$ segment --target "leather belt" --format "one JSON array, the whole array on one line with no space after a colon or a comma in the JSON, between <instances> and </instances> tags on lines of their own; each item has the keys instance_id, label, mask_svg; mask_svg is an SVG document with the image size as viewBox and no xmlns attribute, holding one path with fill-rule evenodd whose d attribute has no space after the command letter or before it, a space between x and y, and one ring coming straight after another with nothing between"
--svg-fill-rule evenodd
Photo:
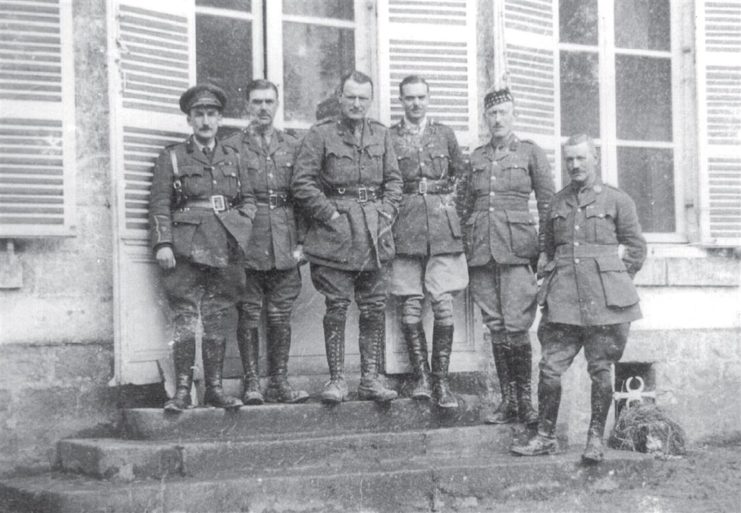
<instances>
[{"instance_id":1,"label":"leather belt","mask_svg":"<svg viewBox=\"0 0 741 513\"><path fill-rule=\"evenodd\" d=\"M208 199L188 199L182 206L178 207L178 210L184 211L190 209L206 209L214 211L216 213L222 212L227 210L232 207L224 195L213 195Z\"/></svg>"},{"instance_id":2,"label":"leather belt","mask_svg":"<svg viewBox=\"0 0 741 513\"><path fill-rule=\"evenodd\" d=\"M375 200L379 198L378 189L374 186L367 187L365 186L350 186L346 187L337 187L325 192L325 195L329 198L336 199L340 198L347 199L353 199L361 203Z\"/></svg>"},{"instance_id":3,"label":"leather belt","mask_svg":"<svg viewBox=\"0 0 741 513\"><path fill-rule=\"evenodd\" d=\"M271 193L266 195L258 194L256 196L256 201L257 205L267 205L271 209L282 207L289 205L289 200L288 193Z\"/></svg>"},{"instance_id":4,"label":"leather belt","mask_svg":"<svg viewBox=\"0 0 741 513\"><path fill-rule=\"evenodd\" d=\"M453 187L448 180L430 180L423 178L419 180L405 181L403 187L403 192L406 194L418 194L422 195L431 194L448 194L453 192Z\"/></svg>"},{"instance_id":5,"label":"leather belt","mask_svg":"<svg viewBox=\"0 0 741 513\"><path fill-rule=\"evenodd\" d=\"M556 247L555 258L591 258L605 256L618 256L618 245L602 245L598 244L582 243L577 241L567 244L561 244Z\"/></svg>"}]
</instances>

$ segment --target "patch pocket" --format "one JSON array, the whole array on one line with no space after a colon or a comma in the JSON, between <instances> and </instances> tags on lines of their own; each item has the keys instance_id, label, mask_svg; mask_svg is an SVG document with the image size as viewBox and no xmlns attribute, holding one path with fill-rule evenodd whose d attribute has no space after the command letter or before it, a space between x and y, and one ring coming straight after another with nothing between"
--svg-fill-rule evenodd
<instances>
[{"instance_id":1,"label":"patch pocket","mask_svg":"<svg viewBox=\"0 0 741 513\"><path fill-rule=\"evenodd\" d=\"M462 237L462 231L460 221L454 206L449 205L445 205L444 207L447 217L449 226L452 234L454 238L458 239Z\"/></svg>"},{"instance_id":2,"label":"patch pocket","mask_svg":"<svg viewBox=\"0 0 741 513\"><path fill-rule=\"evenodd\" d=\"M525 211L515 211L507 210L506 213L510 234L512 251L517 257L530 259L538 256L538 241L537 232L535 228L535 222L529 212Z\"/></svg>"},{"instance_id":3,"label":"patch pocket","mask_svg":"<svg viewBox=\"0 0 741 513\"><path fill-rule=\"evenodd\" d=\"M618 307L623 308L631 306L639 302L639 297L625 266L621 259L617 255L611 256L595 257L599 269L600 277L602 283L606 305L612 307Z\"/></svg>"},{"instance_id":4,"label":"patch pocket","mask_svg":"<svg viewBox=\"0 0 741 513\"><path fill-rule=\"evenodd\" d=\"M175 255L190 257L193 239L198 228L201 223L201 217L200 213L191 211L173 212L172 223L173 251Z\"/></svg>"},{"instance_id":5,"label":"patch pocket","mask_svg":"<svg viewBox=\"0 0 741 513\"><path fill-rule=\"evenodd\" d=\"M205 171L202 166L183 166L180 170L180 174L179 178L182 186L182 190L185 195L190 197L195 196L210 195L210 177L205 175Z\"/></svg>"},{"instance_id":6,"label":"patch pocket","mask_svg":"<svg viewBox=\"0 0 741 513\"><path fill-rule=\"evenodd\" d=\"M593 236L592 241L603 244L611 244L617 241L615 230L614 213L607 209L603 205L593 204L586 207L585 215L587 220L587 230L588 235Z\"/></svg>"}]
</instances>

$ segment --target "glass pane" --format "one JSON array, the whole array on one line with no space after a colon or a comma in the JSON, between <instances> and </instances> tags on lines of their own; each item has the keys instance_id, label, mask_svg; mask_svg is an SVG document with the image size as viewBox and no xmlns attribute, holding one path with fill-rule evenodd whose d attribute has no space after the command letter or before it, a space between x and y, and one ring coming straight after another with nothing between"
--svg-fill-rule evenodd
<instances>
[{"instance_id":1,"label":"glass pane","mask_svg":"<svg viewBox=\"0 0 741 513\"><path fill-rule=\"evenodd\" d=\"M286 22L283 29L284 61L284 112L286 121L297 121L314 122L317 104L332 94L338 85L340 77L354 68L354 30L298 23Z\"/></svg>"},{"instance_id":2,"label":"glass pane","mask_svg":"<svg viewBox=\"0 0 741 513\"><path fill-rule=\"evenodd\" d=\"M251 12L251 0L196 0L196 6L200 6L213 7L217 8Z\"/></svg>"},{"instance_id":3,"label":"glass pane","mask_svg":"<svg viewBox=\"0 0 741 513\"><path fill-rule=\"evenodd\" d=\"M618 147L618 183L621 189L630 195L636 204L641 225L644 232L675 232L674 186L673 167L673 153L672 149L636 148Z\"/></svg>"},{"instance_id":4,"label":"glass pane","mask_svg":"<svg viewBox=\"0 0 741 513\"><path fill-rule=\"evenodd\" d=\"M223 116L239 118L246 116L246 101L244 97L244 88L252 78L252 26L251 21L205 15L196 15L196 50L197 82L212 82L223 88L227 94L227 105Z\"/></svg>"},{"instance_id":5,"label":"glass pane","mask_svg":"<svg viewBox=\"0 0 741 513\"><path fill-rule=\"evenodd\" d=\"M598 13L597 0L560 0L559 5L560 41L563 42L590 45L597 45L598 41Z\"/></svg>"},{"instance_id":6,"label":"glass pane","mask_svg":"<svg viewBox=\"0 0 741 513\"><path fill-rule=\"evenodd\" d=\"M670 0L616 0L615 5L615 31L616 47L623 48L659 50L670 50L671 44L670 19Z\"/></svg>"},{"instance_id":7,"label":"glass pane","mask_svg":"<svg viewBox=\"0 0 741 513\"><path fill-rule=\"evenodd\" d=\"M331 18L347 20L354 20L354 0L283 0L283 14L302 15L324 18Z\"/></svg>"},{"instance_id":8,"label":"glass pane","mask_svg":"<svg viewBox=\"0 0 741 513\"><path fill-rule=\"evenodd\" d=\"M599 82L598 57L596 53L574 52L561 51L560 58L561 116L561 135L568 136L584 132L594 138L600 138Z\"/></svg>"},{"instance_id":9,"label":"glass pane","mask_svg":"<svg viewBox=\"0 0 741 513\"><path fill-rule=\"evenodd\" d=\"M670 59L621 55L616 55L616 90L617 134L619 139L632 140L672 141L672 106L671 63Z\"/></svg>"}]
</instances>

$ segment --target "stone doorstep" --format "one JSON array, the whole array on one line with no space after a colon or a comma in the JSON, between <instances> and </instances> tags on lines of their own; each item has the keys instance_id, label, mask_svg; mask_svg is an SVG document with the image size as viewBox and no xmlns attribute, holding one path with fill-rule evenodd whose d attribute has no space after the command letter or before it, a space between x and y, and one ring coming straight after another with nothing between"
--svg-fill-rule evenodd
<instances>
[{"instance_id":1,"label":"stone doorstep","mask_svg":"<svg viewBox=\"0 0 741 513\"><path fill-rule=\"evenodd\" d=\"M257 513L276 511L339 513L424 511L454 511L461 505L471 508L501 508L507 500L542 500L574 490L610 490L641 485L651 474L654 459L642 454L607 450L605 462L599 466L587 467L579 465L579 451L537 458L508 457L496 458L426 458L385 465L382 469L360 470L360 463L352 470L339 472L335 469L303 469L274 476L250 477L235 473L219 473L202 478L173 477L169 479L119 483L57 473L0 481L0 510L10 513L69 513L140 512L145 511L215 513L246 511Z\"/></svg>"},{"instance_id":2,"label":"stone doorstep","mask_svg":"<svg viewBox=\"0 0 741 513\"><path fill-rule=\"evenodd\" d=\"M328 436L316 433L309 437L285 440L233 441L210 440L206 441L140 441L109 439L67 439L57 443L59 465L62 470L84 474L92 477L123 481L147 478L161 479L170 476L207 476L217 472L232 470L256 475L288 469L306 468L308 472L314 469L339 470L360 461L369 463L371 467L380 470L386 462L411 460L417 458L442 457L469 458L487 454L500 459L512 443L515 427L482 425L417 431L359 433Z\"/></svg>"},{"instance_id":3,"label":"stone doorstep","mask_svg":"<svg viewBox=\"0 0 741 513\"><path fill-rule=\"evenodd\" d=\"M245 406L236 411L228 411L212 408L194 408L178 414L166 413L161 409L133 409L123 410L124 438L143 440L187 440L200 439L241 440L249 438L282 438L304 433L347 433L367 431L384 432L430 429L480 424L484 407L480 398L473 395L458 395L459 407L450 413L434 407L428 402L421 402L410 399L399 399L382 405L371 401L349 401L336 406L326 406L317 402L291 405L273 404L258 406Z\"/></svg>"}]
</instances>

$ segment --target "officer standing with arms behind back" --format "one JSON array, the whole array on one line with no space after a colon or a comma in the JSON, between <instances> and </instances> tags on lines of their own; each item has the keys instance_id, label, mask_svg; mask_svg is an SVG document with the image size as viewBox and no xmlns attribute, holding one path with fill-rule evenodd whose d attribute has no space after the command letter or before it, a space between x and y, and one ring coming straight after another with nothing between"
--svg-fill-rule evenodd
<instances>
[{"instance_id":1,"label":"officer standing with arms behind back","mask_svg":"<svg viewBox=\"0 0 741 513\"><path fill-rule=\"evenodd\" d=\"M612 387L611 366L621 358L626 344L631 321L641 318L639 299L631 279L641 267L646 257L646 244L642 234L633 200L621 190L601 183L597 175L598 156L593 141L585 134L570 137L563 147L563 155L571 182L554 197L545 228L545 248L548 260L538 298L543 314L538 330L542 351L538 392L539 406L538 432L527 444L512 446L513 453L528 456L550 454L557 451L555 431L561 395L561 377L583 346L591 381L591 416L586 447L582 457L584 463L597 463L603 460L602 438L613 394ZM619 244L623 251L620 257Z\"/></svg>"},{"instance_id":2,"label":"officer standing with arms behind back","mask_svg":"<svg viewBox=\"0 0 741 513\"><path fill-rule=\"evenodd\" d=\"M227 334L233 332L236 326L236 302L242 291L244 279L239 263L249 241L255 209L254 197L240 169L238 150L221 143L216 137L226 100L224 90L209 84L201 84L188 89L180 98L180 107L194 133L186 141L167 147L156 160L150 200L151 239L157 262L162 270L162 280L173 316L174 333L173 348L176 378L176 393L165 405L165 411L179 412L189 407L196 344L195 335L199 312L203 323L202 354L205 378L205 404L221 408L239 408L241 401L224 393L222 386L222 372Z\"/></svg>"},{"instance_id":3,"label":"officer standing with arms behind back","mask_svg":"<svg viewBox=\"0 0 741 513\"><path fill-rule=\"evenodd\" d=\"M293 305L301 290L301 278L298 267L302 252L297 232L297 223L289 190L298 139L272 126L278 106L277 86L267 80L257 79L246 86L247 108L252 120L248 127L227 139L225 143L239 148L242 164L256 198L257 206L252 236L245 258L246 288L239 307L238 344L244 371L244 384L243 403L250 405L260 404L264 401L294 403L306 401L309 397L307 392L293 389L286 378L291 342L290 318ZM264 303L267 302L267 340L269 384L264 398L260 390L258 366L259 344L258 332Z\"/></svg>"},{"instance_id":4,"label":"officer standing with arms behind back","mask_svg":"<svg viewBox=\"0 0 741 513\"><path fill-rule=\"evenodd\" d=\"M487 93L484 100L485 118L492 137L488 144L476 148L471 157L471 167L460 190L462 198L459 202L464 229L471 293L476 304L481 308L483 320L491 334L492 348L502 396L501 405L484 421L495 424L521 422L532 425L538 420L531 402L531 346L528 331L534 321L536 310L536 278L531 269L532 263L537 260L540 267L544 264L542 229L554 190L553 179L545 153L532 141L519 139L513 132L515 117L514 98L507 88ZM533 190L536 197L541 229L540 236L528 208L528 200Z\"/></svg>"},{"instance_id":5,"label":"officer standing with arms behind back","mask_svg":"<svg viewBox=\"0 0 741 513\"><path fill-rule=\"evenodd\" d=\"M459 404L449 388L448 373L453 340L453 294L465 288L468 283L468 275L458 216L452 196L455 179L463 175L464 167L463 159L453 130L427 117L429 101L429 84L421 77L413 75L403 79L399 86L399 99L405 111L404 118L390 129L396 155L404 184L402 201L394 228L396 255L392 265L390 292L402 299L402 329L415 379L412 399L429 399L433 394L436 405L443 408L455 408ZM422 324L422 306L426 291L430 296L434 318L433 337L432 373L434 381L432 391L429 382L430 372L426 339Z\"/></svg>"},{"instance_id":6,"label":"officer standing with arms behind back","mask_svg":"<svg viewBox=\"0 0 741 513\"><path fill-rule=\"evenodd\" d=\"M385 386L379 376L379 366L385 341L385 311L387 290L384 275L384 265L395 255L392 227L400 199L402 184L388 131L383 125L366 117L373 97L373 83L367 75L354 71L342 78L339 89L340 118L328 119L313 126L305 137L297 156L292 192L310 218L304 249L311 266L312 281L317 291L325 296L326 308L323 324L330 379L322 393L322 401L329 403L338 403L346 399L348 391L344 376L344 351L347 308L354 297L360 311L359 334L361 365L360 398L387 401L395 399L398 394Z\"/></svg>"}]
</instances>

